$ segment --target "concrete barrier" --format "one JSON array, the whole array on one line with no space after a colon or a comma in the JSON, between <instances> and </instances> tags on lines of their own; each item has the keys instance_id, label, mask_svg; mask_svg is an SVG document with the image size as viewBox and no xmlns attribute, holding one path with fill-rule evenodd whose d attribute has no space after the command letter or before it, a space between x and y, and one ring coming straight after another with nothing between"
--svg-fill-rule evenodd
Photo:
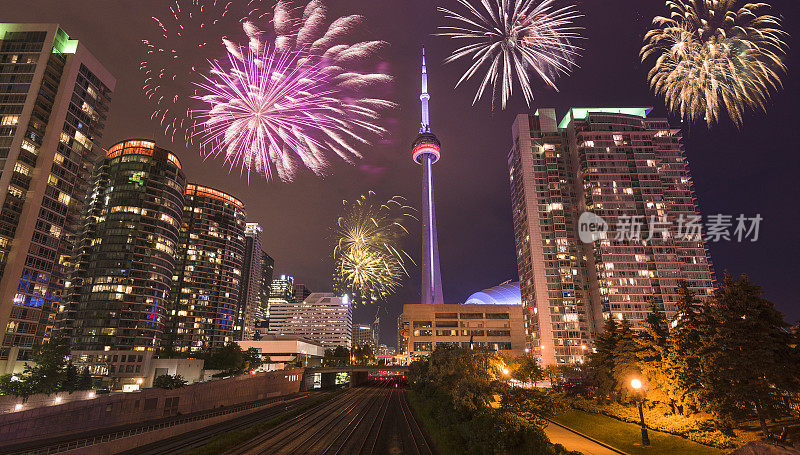
<instances>
[{"instance_id":1,"label":"concrete barrier","mask_svg":"<svg viewBox=\"0 0 800 455\"><path fill-rule=\"evenodd\" d=\"M47 406L0 415L0 445L26 443L104 429L108 429L207 410L298 392L302 384L303 368L238 376L227 379L189 385L179 389L170 390L158 389L148 389L138 392L109 395L51 406Z\"/></svg>"}]
</instances>

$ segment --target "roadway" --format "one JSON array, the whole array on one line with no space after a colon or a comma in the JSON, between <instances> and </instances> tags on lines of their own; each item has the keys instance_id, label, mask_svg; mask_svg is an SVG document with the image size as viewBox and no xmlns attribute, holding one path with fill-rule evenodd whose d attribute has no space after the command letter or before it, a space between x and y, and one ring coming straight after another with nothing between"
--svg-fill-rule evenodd
<instances>
[{"instance_id":1,"label":"roadway","mask_svg":"<svg viewBox=\"0 0 800 455\"><path fill-rule=\"evenodd\" d=\"M391 385L382 385L351 389L331 400L269 430L239 446L227 451L224 455L265 454L277 455L288 454L349 454L377 454L398 453L414 455L430 455L434 453L420 426L411 412L404 391Z\"/></svg>"}]
</instances>

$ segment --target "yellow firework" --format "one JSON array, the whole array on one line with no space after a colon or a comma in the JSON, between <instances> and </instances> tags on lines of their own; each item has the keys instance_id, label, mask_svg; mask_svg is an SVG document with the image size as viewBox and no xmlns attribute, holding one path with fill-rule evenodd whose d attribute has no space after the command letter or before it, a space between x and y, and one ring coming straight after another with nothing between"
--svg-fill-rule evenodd
<instances>
[{"instance_id":1,"label":"yellow firework","mask_svg":"<svg viewBox=\"0 0 800 455\"><path fill-rule=\"evenodd\" d=\"M343 201L344 210L343 215L338 218L335 229L338 238L334 251L335 267L334 280L338 292L351 294L355 303L373 303L390 295L396 291L403 276L407 275L406 262L414 262L399 244L409 232L405 226L410 220L414 220L413 209L405 204L404 198L396 196L386 201L378 200L372 190L351 202Z\"/></svg>"},{"instance_id":2,"label":"yellow firework","mask_svg":"<svg viewBox=\"0 0 800 455\"><path fill-rule=\"evenodd\" d=\"M690 123L702 119L710 126L717 123L724 110L737 126L741 126L744 111L749 108L764 111L772 90L782 88L781 76L787 71L783 61L788 47L783 39L787 34L782 30L779 18L763 13L770 7L765 3L745 3L739 0L668 0L666 4L670 11L670 17L656 17L653 21L653 29L646 34L641 52L642 62L652 56L656 58L654 66L648 74L651 87L657 94L664 96L668 108Z\"/></svg>"}]
</instances>

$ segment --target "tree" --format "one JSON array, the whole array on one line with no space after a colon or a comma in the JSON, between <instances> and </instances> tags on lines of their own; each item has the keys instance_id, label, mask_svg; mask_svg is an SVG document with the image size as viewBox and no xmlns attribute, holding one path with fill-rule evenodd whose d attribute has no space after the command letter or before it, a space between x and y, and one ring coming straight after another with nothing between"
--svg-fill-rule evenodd
<instances>
[{"instance_id":1,"label":"tree","mask_svg":"<svg viewBox=\"0 0 800 455\"><path fill-rule=\"evenodd\" d=\"M681 413L687 415L703 406L704 401L702 397L704 387L701 357L703 349L703 335L709 328L707 313L708 307L697 300L694 293L690 290L685 282L679 284L681 297L677 304L678 314L673 322L674 326L666 340L667 354L663 362L664 384L664 391Z\"/></svg>"},{"instance_id":2,"label":"tree","mask_svg":"<svg viewBox=\"0 0 800 455\"><path fill-rule=\"evenodd\" d=\"M61 386L61 390L69 392L70 394L76 390L78 390L78 370L70 360L65 369L64 376Z\"/></svg>"},{"instance_id":3,"label":"tree","mask_svg":"<svg viewBox=\"0 0 800 455\"><path fill-rule=\"evenodd\" d=\"M800 391L800 371L791 346L794 338L781 313L777 311L772 303L762 297L762 290L744 275L735 280L726 274L714 304L710 309L710 315L713 325L704 338L708 346L704 359L708 372L706 378L711 399L717 412L724 417L734 416L742 409L754 409L760 423L764 436L768 436L766 418L772 416L779 405L782 393Z\"/></svg>"},{"instance_id":4,"label":"tree","mask_svg":"<svg viewBox=\"0 0 800 455\"><path fill-rule=\"evenodd\" d=\"M93 380L88 367L83 367L82 371L78 380L77 390L92 390L94 386L93 385Z\"/></svg>"},{"instance_id":5,"label":"tree","mask_svg":"<svg viewBox=\"0 0 800 455\"><path fill-rule=\"evenodd\" d=\"M254 370L259 368L265 362L262 358L261 354L256 348L252 347L245 351L244 350L243 356L245 364L244 369L249 370Z\"/></svg>"},{"instance_id":6,"label":"tree","mask_svg":"<svg viewBox=\"0 0 800 455\"><path fill-rule=\"evenodd\" d=\"M607 398L616 388L616 383L613 374L615 362L615 353L618 334L618 325L612 316L606 322L603 330L597 337L595 341L595 352L590 355L589 364L587 365L589 380L592 385L596 388L597 395L602 399Z\"/></svg>"},{"instance_id":7,"label":"tree","mask_svg":"<svg viewBox=\"0 0 800 455\"><path fill-rule=\"evenodd\" d=\"M650 385L648 395L651 400L670 403L671 401L664 392L666 385L667 379L663 372L663 366L667 352L667 340L669 335L668 322L660 305L651 301L650 310L645 320L644 330L640 331L636 339L637 348L636 357L643 376Z\"/></svg>"},{"instance_id":8,"label":"tree","mask_svg":"<svg viewBox=\"0 0 800 455\"><path fill-rule=\"evenodd\" d=\"M170 389L175 389L180 388L187 384L187 381L184 380L181 375L174 375L164 374L155 378L153 382L153 388Z\"/></svg>"},{"instance_id":9,"label":"tree","mask_svg":"<svg viewBox=\"0 0 800 455\"><path fill-rule=\"evenodd\" d=\"M637 377L641 375L641 371L638 365L638 359L637 355L638 347L630 322L626 319L623 319L618 329L614 351L614 360L612 370L612 374L614 382L621 396L625 396L629 395L631 391L628 385L633 377Z\"/></svg>"},{"instance_id":10,"label":"tree","mask_svg":"<svg viewBox=\"0 0 800 455\"><path fill-rule=\"evenodd\" d=\"M515 358L512 363L512 370L511 377L524 383L532 382L534 385L544 379L544 372L538 363L537 359L533 356L529 354Z\"/></svg>"},{"instance_id":11,"label":"tree","mask_svg":"<svg viewBox=\"0 0 800 455\"><path fill-rule=\"evenodd\" d=\"M259 330L255 330L254 334L253 335L253 341L260 341L262 338L261 332Z\"/></svg>"},{"instance_id":12,"label":"tree","mask_svg":"<svg viewBox=\"0 0 800 455\"><path fill-rule=\"evenodd\" d=\"M29 389L32 394L39 393L51 394L59 390L62 382L66 366L66 360L70 352L68 339L59 337L55 337L50 340L35 348L31 355L31 360L35 365L26 364L21 378L23 382L29 385Z\"/></svg>"},{"instance_id":13,"label":"tree","mask_svg":"<svg viewBox=\"0 0 800 455\"><path fill-rule=\"evenodd\" d=\"M365 344L361 346L354 347L352 353L353 357L355 357L355 362L362 365L371 364L375 362L375 356L371 346L369 344Z\"/></svg>"},{"instance_id":14,"label":"tree","mask_svg":"<svg viewBox=\"0 0 800 455\"><path fill-rule=\"evenodd\" d=\"M245 356L240 346L234 342L229 342L228 344L214 350L210 353L206 354L205 359L205 369L221 370L228 374L236 374L244 371L245 361Z\"/></svg>"}]
</instances>

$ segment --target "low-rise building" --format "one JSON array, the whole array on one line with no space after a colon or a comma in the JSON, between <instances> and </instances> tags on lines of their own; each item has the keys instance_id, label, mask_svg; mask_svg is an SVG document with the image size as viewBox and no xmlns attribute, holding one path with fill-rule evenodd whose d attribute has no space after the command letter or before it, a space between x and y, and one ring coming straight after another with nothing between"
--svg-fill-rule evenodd
<instances>
[{"instance_id":1,"label":"low-rise building","mask_svg":"<svg viewBox=\"0 0 800 455\"><path fill-rule=\"evenodd\" d=\"M268 361L268 365L261 369L272 369L281 368L288 363L293 363L299 360L306 366L316 366L321 364L321 360L324 356L325 347L319 343L305 338L293 336L284 336L266 335L259 341L254 340L238 341L239 346L244 350L255 348L261 355L263 360Z\"/></svg>"},{"instance_id":2,"label":"low-rise building","mask_svg":"<svg viewBox=\"0 0 800 455\"><path fill-rule=\"evenodd\" d=\"M466 304L406 304L398 321L400 352L404 351L411 356L428 355L439 343L463 347L483 347L516 355L520 355L525 352L525 338L523 314L518 283L506 282L498 286L475 293L467 299Z\"/></svg>"},{"instance_id":3,"label":"low-rise building","mask_svg":"<svg viewBox=\"0 0 800 455\"><path fill-rule=\"evenodd\" d=\"M338 345L350 349L352 332L352 309L347 296L340 297L330 293L313 293L301 301L288 301L281 299L270 299L269 334L280 336L286 335L304 338L318 342L326 348L335 349Z\"/></svg>"}]
</instances>

